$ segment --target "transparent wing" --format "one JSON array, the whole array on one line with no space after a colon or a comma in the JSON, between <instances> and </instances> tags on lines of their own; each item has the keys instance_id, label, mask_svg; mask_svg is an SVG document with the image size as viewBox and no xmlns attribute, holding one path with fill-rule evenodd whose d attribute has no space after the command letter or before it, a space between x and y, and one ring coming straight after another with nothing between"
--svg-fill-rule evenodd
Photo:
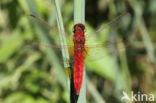
<instances>
[{"instance_id":1,"label":"transparent wing","mask_svg":"<svg viewBox=\"0 0 156 103\"><path fill-rule=\"evenodd\" d=\"M57 50L62 49L63 49L67 47L68 48L73 47L73 45L72 44L66 45L61 45L63 46L59 45L54 45L42 43L41 43L30 42L26 44L26 46L33 47L42 47L46 48L59 49Z\"/></svg>"},{"instance_id":2,"label":"transparent wing","mask_svg":"<svg viewBox=\"0 0 156 103\"><path fill-rule=\"evenodd\" d=\"M119 41L117 42L109 42L104 44L90 45L86 45L87 48L89 48L88 53L88 55L86 59L88 61L92 61L104 59L108 59L112 56L117 56L121 53L128 49L128 41Z\"/></svg>"},{"instance_id":3,"label":"transparent wing","mask_svg":"<svg viewBox=\"0 0 156 103\"><path fill-rule=\"evenodd\" d=\"M89 45L85 45L86 48L89 48L87 54L86 58L84 58L88 61L92 61L104 59L108 59L112 56L115 55L113 56L117 56L121 53L126 51L124 50L127 50L132 53L132 51L129 47L129 45L128 41L119 41L117 42L109 42L102 44ZM41 43L27 43L27 46L32 47L32 48L35 47L47 48L51 48L55 50L56 50L56 52L67 47L69 49L69 53L71 53L71 51L73 52L74 50L72 49L74 49L72 44L66 45L60 46L62 45L52 45ZM63 61L66 61L64 58ZM71 54L72 56L74 55L72 54ZM72 60L71 62L73 62Z\"/></svg>"}]
</instances>

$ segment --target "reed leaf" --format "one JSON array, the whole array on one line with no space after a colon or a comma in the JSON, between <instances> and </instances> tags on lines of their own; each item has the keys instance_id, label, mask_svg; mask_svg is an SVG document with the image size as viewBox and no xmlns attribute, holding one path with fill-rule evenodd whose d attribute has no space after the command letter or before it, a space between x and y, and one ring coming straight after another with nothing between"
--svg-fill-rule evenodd
<instances>
[{"instance_id":1,"label":"reed leaf","mask_svg":"<svg viewBox=\"0 0 156 103\"><path fill-rule=\"evenodd\" d=\"M85 24L85 0L74 0L74 24L80 23ZM80 91L79 98L77 103L86 103L86 75L85 68L84 66L83 80L82 87Z\"/></svg>"}]
</instances>

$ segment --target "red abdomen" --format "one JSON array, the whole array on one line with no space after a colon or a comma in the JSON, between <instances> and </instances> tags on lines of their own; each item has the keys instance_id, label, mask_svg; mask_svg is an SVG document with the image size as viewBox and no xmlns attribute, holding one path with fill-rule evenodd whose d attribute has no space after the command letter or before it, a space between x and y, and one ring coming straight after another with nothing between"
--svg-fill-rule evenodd
<instances>
[{"instance_id":1,"label":"red abdomen","mask_svg":"<svg viewBox=\"0 0 156 103\"><path fill-rule=\"evenodd\" d=\"M78 95L80 91L82 83L83 77L83 62L84 64L83 59L83 55L81 51L77 51L75 54L74 70L74 83L77 96Z\"/></svg>"}]
</instances>

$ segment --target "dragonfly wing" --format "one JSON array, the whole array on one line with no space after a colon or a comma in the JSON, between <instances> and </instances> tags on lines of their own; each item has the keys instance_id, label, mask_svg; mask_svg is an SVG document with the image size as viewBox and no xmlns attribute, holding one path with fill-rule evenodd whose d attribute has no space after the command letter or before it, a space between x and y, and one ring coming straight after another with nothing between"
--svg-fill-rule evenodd
<instances>
[{"instance_id":1,"label":"dragonfly wing","mask_svg":"<svg viewBox=\"0 0 156 103\"><path fill-rule=\"evenodd\" d=\"M64 49L72 47L74 45L54 45L42 43L30 42L26 44L26 46L35 47L41 47L46 48L59 49Z\"/></svg>"},{"instance_id":2,"label":"dragonfly wing","mask_svg":"<svg viewBox=\"0 0 156 103\"><path fill-rule=\"evenodd\" d=\"M116 70L118 67L120 59L124 56L125 56L125 53L127 56L127 49L129 52L134 50L129 48L129 44L127 43L125 44L121 42L122 43L113 44L105 46L107 45L103 44L105 45L99 45L91 47L88 53L88 56L85 61L86 67L92 71L93 71L106 78L113 79L115 79Z\"/></svg>"},{"instance_id":3,"label":"dragonfly wing","mask_svg":"<svg viewBox=\"0 0 156 103\"><path fill-rule=\"evenodd\" d=\"M63 49L67 49L70 51L68 52L73 51L70 49L73 49L73 45L72 44L70 45L61 45L63 46L59 45L54 45L42 43L40 43L32 42L34 43L30 42L26 44L26 47L30 47L32 49L36 49L37 48L42 51L43 50L47 49L45 48L50 48L54 50L56 53L57 54L59 52L61 56L61 50ZM68 58L64 58L61 60L63 64L63 62L68 62L70 61L66 59Z\"/></svg>"},{"instance_id":4,"label":"dragonfly wing","mask_svg":"<svg viewBox=\"0 0 156 103\"><path fill-rule=\"evenodd\" d=\"M125 51L128 47L128 43L124 44L121 40L120 42L116 42L112 43L102 44L90 46L87 46L89 49L90 47L87 58L85 59L91 61L92 61L104 59L109 59L113 56L118 56L120 53L125 52Z\"/></svg>"}]
</instances>

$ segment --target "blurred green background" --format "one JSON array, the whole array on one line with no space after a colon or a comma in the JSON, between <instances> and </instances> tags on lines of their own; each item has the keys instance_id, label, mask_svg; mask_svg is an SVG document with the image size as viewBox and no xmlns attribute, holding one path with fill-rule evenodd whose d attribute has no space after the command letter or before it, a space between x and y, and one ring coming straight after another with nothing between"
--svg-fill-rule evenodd
<instances>
[{"instance_id":1,"label":"blurred green background","mask_svg":"<svg viewBox=\"0 0 156 103\"><path fill-rule=\"evenodd\" d=\"M125 43L118 43L126 48L121 52L117 52L109 53L107 49L103 47L102 55L106 55L97 61L98 57L93 61L86 60L87 86L87 103L128 103L125 101L121 101L122 93L123 89L130 96L132 90L136 93L140 92L146 94L152 94L156 95L156 59L155 55L156 33L155 26L156 28L156 0L86 0L86 12L85 10L87 34L88 38L87 42L90 42L89 39L95 43L103 43L125 40L129 40ZM57 29L54 6L54 2L50 0L0 0L0 103L69 103L69 97L65 75L60 50L57 48L53 48L42 45L27 45L30 43L41 43L51 45L59 45L59 39ZM70 42L72 37L73 17L73 0L59 0L64 24L66 31L66 37ZM99 26L109 23L114 18L125 12L128 14L108 25L101 31L98 33L94 33ZM32 14L43 19L53 26L53 29L49 29L48 26L36 19L29 16L29 14ZM119 51L120 48L112 47L115 51ZM88 57L88 58L95 59L93 58L97 55ZM144 103L143 101L139 103Z\"/></svg>"}]
</instances>

